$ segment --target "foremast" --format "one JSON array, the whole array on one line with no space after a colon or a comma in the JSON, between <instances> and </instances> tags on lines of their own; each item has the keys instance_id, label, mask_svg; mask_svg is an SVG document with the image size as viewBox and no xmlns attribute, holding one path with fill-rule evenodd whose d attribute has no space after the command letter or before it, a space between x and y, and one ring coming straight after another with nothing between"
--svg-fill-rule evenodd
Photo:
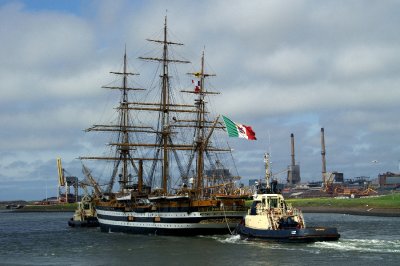
<instances>
[{"instance_id":1,"label":"foremast","mask_svg":"<svg viewBox=\"0 0 400 266\"><path fill-rule=\"evenodd\" d=\"M84 131L89 132L93 131L110 132L117 132L117 142L109 144L116 147L114 156L106 157L100 157L96 156L88 157L78 157L82 160L101 160L114 161L114 165L112 174L106 190L106 194L111 194L119 168L121 164L121 171L119 175L120 190L126 189L132 180L132 174L129 170L130 166L138 176L138 182L142 181L142 160L147 160L147 158L133 157L131 151L131 147L130 134L140 132L155 133L150 127L136 126L132 125L128 106L129 102L129 92L132 91L144 90L145 89L130 87L128 85L128 76L133 75L138 75L140 74L129 72L127 70L127 62L126 47L125 49L123 60L123 68L122 72L118 72L112 71L111 74L122 76L122 82L121 86L105 86L101 87L113 90L119 90L121 94L120 104L118 108L119 116L117 124L105 125L94 125ZM134 161L139 159L139 169Z\"/></svg>"},{"instance_id":2,"label":"foremast","mask_svg":"<svg viewBox=\"0 0 400 266\"><path fill-rule=\"evenodd\" d=\"M129 143L129 135L128 131L129 123L129 110L127 109L128 105L128 100L127 77L129 75L135 75L135 73L129 73L128 75L127 68L126 50L125 48L124 58L124 62L123 73L119 74L123 76L123 86L121 91L122 93L122 101L120 104L120 113L121 111L120 119L122 143ZM128 159L132 163L133 169L134 167L137 171L137 167L132 159L131 161L130 150L128 146L119 146L120 152L120 157L123 164L122 169L122 176L120 181L122 188L126 188L128 181Z\"/></svg>"}]
</instances>

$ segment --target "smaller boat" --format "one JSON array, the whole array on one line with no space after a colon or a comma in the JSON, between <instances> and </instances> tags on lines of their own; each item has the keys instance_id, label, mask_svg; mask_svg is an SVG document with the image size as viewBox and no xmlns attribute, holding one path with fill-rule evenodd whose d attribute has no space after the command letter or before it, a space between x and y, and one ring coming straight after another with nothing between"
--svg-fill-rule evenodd
<instances>
[{"instance_id":1,"label":"smaller boat","mask_svg":"<svg viewBox=\"0 0 400 266\"><path fill-rule=\"evenodd\" d=\"M252 205L247 214L237 227L235 232L240 235L242 239L255 240L280 241L285 242L305 242L328 241L336 241L341 237L336 227L306 227L304 219L301 211L286 203L282 195L277 190L276 181L273 181L271 186L269 180L271 175L269 169L269 155L265 154L266 176L266 188L258 191L262 193L254 195Z\"/></svg>"},{"instance_id":2,"label":"smaller boat","mask_svg":"<svg viewBox=\"0 0 400 266\"><path fill-rule=\"evenodd\" d=\"M21 209L25 206L24 205L16 204L18 205L12 204L8 205L6 205L6 209L14 210L17 209Z\"/></svg>"},{"instance_id":3,"label":"smaller boat","mask_svg":"<svg viewBox=\"0 0 400 266\"><path fill-rule=\"evenodd\" d=\"M98 227L99 223L97 218L96 211L94 207L93 200L90 196L86 195L84 197L83 195L81 202L78 202L78 205L72 218L68 221L68 225L72 227Z\"/></svg>"}]
</instances>

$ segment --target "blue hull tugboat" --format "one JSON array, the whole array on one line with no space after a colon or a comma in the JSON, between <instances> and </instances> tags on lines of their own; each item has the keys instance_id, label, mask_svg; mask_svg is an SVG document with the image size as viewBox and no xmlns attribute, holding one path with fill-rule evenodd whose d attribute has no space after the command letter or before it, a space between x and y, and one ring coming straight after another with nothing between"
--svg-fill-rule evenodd
<instances>
[{"instance_id":1,"label":"blue hull tugboat","mask_svg":"<svg viewBox=\"0 0 400 266\"><path fill-rule=\"evenodd\" d=\"M86 195L82 198L81 202L78 202L78 205L72 218L68 221L68 225L71 227L98 227L99 223L97 218L96 211L94 207L93 200L90 196Z\"/></svg>"},{"instance_id":2,"label":"blue hull tugboat","mask_svg":"<svg viewBox=\"0 0 400 266\"><path fill-rule=\"evenodd\" d=\"M277 192L277 182L273 181L270 185L269 154L265 154L265 158L267 187L264 190L258 191L262 193L254 195L252 205L247 214L236 229L236 233L240 234L242 239L255 240L280 241L285 242L305 242L328 241L336 241L341 237L336 228L332 227L306 227L304 219L301 211L286 203L282 195Z\"/></svg>"}]
</instances>

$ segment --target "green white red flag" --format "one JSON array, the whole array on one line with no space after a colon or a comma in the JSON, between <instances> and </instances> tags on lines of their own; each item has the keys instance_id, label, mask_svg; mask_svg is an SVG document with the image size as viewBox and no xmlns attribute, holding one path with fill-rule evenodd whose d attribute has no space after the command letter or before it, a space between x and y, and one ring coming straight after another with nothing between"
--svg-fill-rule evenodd
<instances>
[{"instance_id":1,"label":"green white red flag","mask_svg":"<svg viewBox=\"0 0 400 266\"><path fill-rule=\"evenodd\" d=\"M224 116L222 116L228 133L229 137L234 137L245 138L249 140L256 140L255 133L250 126L248 126L241 124L236 123Z\"/></svg>"}]
</instances>

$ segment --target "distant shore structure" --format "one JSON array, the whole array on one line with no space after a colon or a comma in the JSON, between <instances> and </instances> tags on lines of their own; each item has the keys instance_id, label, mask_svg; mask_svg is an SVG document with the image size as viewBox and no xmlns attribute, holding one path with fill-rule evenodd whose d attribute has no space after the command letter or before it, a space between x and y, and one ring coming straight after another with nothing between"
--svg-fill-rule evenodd
<instances>
[{"instance_id":1,"label":"distant shore structure","mask_svg":"<svg viewBox=\"0 0 400 266\"><path fill-rule=\"evenodd\" d=\"M291 133L291 165L288 166L288 168L287 181L288 185L292 185L299 184L301 180L300 175L300 166L298 165L296 165L295 158L295 152L294 135L295 134Z\"/></svg>"},{"instance_id":2,"label":"distant shore structure","mask_svg":"<svg viewBox=\"0 0 400 266\"><path fill-rule=\"evenodd\" d=\"M321 128L321 147L322 165L322 176L323 184L327 183L326 182L326 154L325 143L324 132L324 128Z\"/></svg>"}]
</instances>

